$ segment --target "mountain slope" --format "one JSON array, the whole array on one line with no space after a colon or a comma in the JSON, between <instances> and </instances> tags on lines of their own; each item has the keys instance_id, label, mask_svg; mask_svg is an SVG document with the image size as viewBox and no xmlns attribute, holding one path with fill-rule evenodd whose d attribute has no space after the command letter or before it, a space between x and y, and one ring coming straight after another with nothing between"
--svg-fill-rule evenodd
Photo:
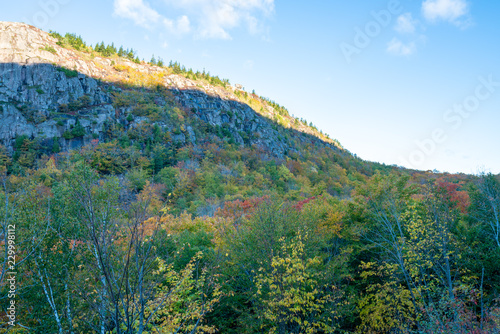
<instances>
[{"instance_id":1,"label":"mountain slope","mask_svg":"<svg viewBox=\"0 0 500 334\"><path fill-rule=\"evenodd\" d=\"M148 169L154 176L163 168L188 161L200 164L206 156L226 154L226 166L243 159L252 171L270 160L277 166L282 165L297 178L302 172L313 186L320 181L331 194L349 195L352 182L387 166L365 162L353 156L339 144L302 120L291 117L283 107L221 80L204 73L196 73L182 69L176 64L166 67L130 60L134 57L121 57L112 52L106 56L86 45L74 35L49 34L26 24L0 22L0 142L13 157L16 168L31 168L41 156L87 147L115 143L117 147L104 146L107 164L94 157L95 164L102 173L121 173L137 164L129 161L130 150L135 150L154 166ZM306 197L312 193L296 185L291 187ZM78 42L68 43L68 37Z\"/></svg>"},{"instance_id":2,"label":"mountain slope","mask_svg":"<svg viewBox=\"0 0 500 334\"><path fill-rule=\"evenodd\" d=\"M101 119L112 116L114 111L111 107L114 92L122 92L120 88L109 86L103 83L124 83L145 88L153 88L158 85L162 86L172 93L174 100L186 109L199 113L199 118L213 125L229 124L237 143L245 144L238 131L250 131L259 133L263 139L276 137L255 111L267 118L279 120L282 125L287 125L304 133L311 134L320 138L328 145L334 142L308 126L296 121L287 114L280 115L266 102L256 96L250 96L245 92L232 87L218 87L199 80L191 80L179 75L173 74L168 69L144 64L137 64L125 58L112 59L67 49L57 45L57 40L48 34L30 26L3 22L0 26L0 56L2 79L1 100L7 110L7 120L0 131L5 145L17 135L24 134L30 136L44 135L48 137L62 136L67 127L56 129L52 121L54 113L61 111L61 106L77 101L85 96L89 98L85 106L87 114L97 113L100 117L91 121L98 121L94 127L85 122L85 126L90 133L96 133L103 123ZM277 143L273 145L265 139L256 142L260 146L269 148L279 155L284 153L286 145ZM19 120L19 115L15 109L21 112L27 121ZM126 108L120 107L120 113L126 112ZM39 64L49 64L53 66L43 66ZM227 116L228 112L234 116Z\"/></svg>"},{"instance_id":3,"label":"mountain slope","mask_svg":"<svg viewBox=\"0 0 500 334\"><path fill-rule=\"evenodd\" d=\"M500 250L499 241L500 182L495 176L443 175L399 169L360 160L306 122L290 117L285 108L207 74L186 70L176 63L165 67L139 61L132 51L101 45L91 48L75 35L48 34L24 24L0 22L0 258L4 259L0 268L0 307L10 313L0 315L0 332L39 333L270 333L404 333L499 333Z\"/></svg>"}]
</instances>

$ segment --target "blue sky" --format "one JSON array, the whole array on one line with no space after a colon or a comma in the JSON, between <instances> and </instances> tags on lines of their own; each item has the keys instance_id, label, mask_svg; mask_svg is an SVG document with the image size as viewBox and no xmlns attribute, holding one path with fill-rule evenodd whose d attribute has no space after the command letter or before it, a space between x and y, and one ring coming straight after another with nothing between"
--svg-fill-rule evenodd
<instances>
[{"instance_id":1,"label":"blue sky","mask_svg":"<svg viewBox=\"0 0 500 334\"><path fill-rule=\"evenodd\" d=\"M308 120L341 142L345 148L364 159L419 169L472 173L482 169L500 173L500 157L497 146L500 140L500 44L498 40L500 3L475 0L386 0L333 1L227 0L26 0L2 4L0 20L27 22L46 30L77 33L92 44L103 41L139 50L139 57L149 60L153 54L167 61L176 60L196 70L206 70L272 99L288 108L292 114Z\"/></svg>"}]
</instances>

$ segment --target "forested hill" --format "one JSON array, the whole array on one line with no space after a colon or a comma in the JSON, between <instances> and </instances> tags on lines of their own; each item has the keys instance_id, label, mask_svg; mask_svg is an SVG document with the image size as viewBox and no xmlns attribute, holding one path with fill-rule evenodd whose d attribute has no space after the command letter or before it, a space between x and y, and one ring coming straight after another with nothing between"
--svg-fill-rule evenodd
<instances>
[{"instance_id":1,"label":"forested hill","mask_svg":"<svg viewBox=\"0 0 500 334\"><path fill-rule=\"evenodd\" d=\"M3 112L0 128L0 140L10 151L15 148L15 139L24 136L36 142L40 152L50 154L89 144L95 139L101 143L115 140L123 146L138 146L164 144L191 149L200 152L214 149L205 147L209 143L218 146L249 150L259 155L260 160L275 160L283 163L290 159L308 159L307 152L323 155L349 174L371 175L375 169L384 168L377 164L367 163L355 158L335 141L304 120L293 118L284 107L242 89L239 85L231 86L228 81L208 74L186 70L176 62L164 67L163 60L153 59L148 63L139 61L134 51L104 44L88 47L77 35L67 34L63 37L56 33L49 34L24 24L0 23L0 57L2 78L0 96ZM318 170L331 168L321 163L311 168ZM164 166L159 164L156 171Z\"/></svg>"},{"instance_id":2,"label":"forested hill","mask_svg":"<svg viewBox=\"0 0 500 334\"><path fill-rule=\"evenodd\" d=\"M154 57L148 62L139 60L134 49L103 42L91 47L75 34L46 33L26 24L0 22L0 260L0 333L14 328L17 333L464 333L498 333L500 312L500 182L494 175L470 176L411 171L360 160L307 121L293 117L280 105L218 77Z\"/></svg>"}]
</instances>

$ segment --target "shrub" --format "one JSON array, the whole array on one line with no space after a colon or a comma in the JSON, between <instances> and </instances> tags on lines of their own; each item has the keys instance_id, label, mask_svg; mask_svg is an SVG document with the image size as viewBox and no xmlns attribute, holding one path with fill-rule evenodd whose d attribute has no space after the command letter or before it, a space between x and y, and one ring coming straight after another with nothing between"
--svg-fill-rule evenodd
<instances>
[{"instance_id":1,"label":"shrub","mask_svg":"<svg viewBox=\"0 0 500 334\"><path fill-rule=\"evenodd\" d=\"M63 113L67 113L69 110L69 106L66 104L60 104L59 107L59 112Z\"/></svg>"},{"instance_id":2,"label":"shrub","mask_svg":"<svg viewBox=\"0 0 500 334\"><path fill-rule=\"evenodd\" d=\"M51 46L47 45L44 47L39 49L41 50L49 52L53 54L57 54L57 51Z\"/></svg>"},{"instance_id":3,"label":"shrub","mask_svg":"<svg viewBox=\"0 0 500 334\"><path fill-rule=\"evenodd\" d=\"M72 133L74 137L81 137L85 135L85 130L81 124L80 123L78 119L77 121L74 128L72 129Z\"/></svg>"},{"instance_id":4,"label":"shrub","mask_svg":"<svg viewBox=\"0 0 500 334\"><path fill-rule=\"evenodd\" d=\"M76 70L72 70L62 67L58 67L58 69L57 70L64 73L65 74L67 78L74 78L78 76L78 72Z\"/></svg>"},{"instance_id":5,"label":"shrub","mask_svg":"<svg viewBox=\"0 0 500 334\"><path fill-rule=\"evenodd\" d=\"M63 138L67 139L67 140L75 138L82 137L86 134L86 132L84 128L80 123L78 119L74 127L70 130L65 131L63 134Z\"/></svg>"},{"instance_id":6,"label":"shrub","mask_svg":"<svg viewBox=\"0 0 500 334\"><path fill-rule=\"evenodd\" d=\"M123 154L123 151L119 149L115 142L111 142L98 145L93 152L90 163L93 168L104 174L120 174L124 172L125 168L125 164L126 158Z\"/></svg>"},{"instance_id":7,"label":"shrub","mask_svg":"<svg viewBox=\"0 0 500 334\"><path fill-rule=\"evenodd\" d=\"M147 181L150 177L148 171L141 168L131 169L127 174L127 181L129 182L129 186L131 190L140 191L144 188L147 182Z\"/></svg>"},{"instance_id":8,"label":"shrub","mask_svg":"<svg viewBox=\"0 0 500 334\"><path fill-rule=\"evenodd\" d=\"M55 153L59 153L61 150L58 139L56 138L54 138L53 141L52 152Z\"/></svg>"},{"instance_id":9,"label":"shrub","mask_svg":"<svg viewBox=\"0 0 500 334\"><path fill-rule=\"evenodd\" d=\"M64 132L62 136L64 138L68 140L73 139L71 138L75 138L74 137L71 132L71 130L68 130Z\"/></svg>"},{"instance_id":10,"label":"shrub","mask_svg":"<svg viewBox=\"0 0 500 334\"><path fill-rule=\"evenodd\" d=\"M21 149L25 144L28 145L29 139L27 135L23 135L16 137L14 146L16 150L21 150Z\"/></svg>"},{"instance_id":11,"label":"shrub","mask_svg":"<svg viewBox=\"0 0 500 334\"><path fill-rule=\"evenodd\" d=\"M86 95L83 95L76 100L71 102L67 105L68 110L73 111L79 110L81 109L90 107L92 101L90 97ZM60 105L60 109L61 107L63 105Z\"/></svg>"},{"instance_id":12,"label":"shrub","mask_svg":"<svg viewBox=\"0 0 500 334\"><path fill-rule=\"evenodd\" d=\"M158 114L161 112L161 108L156 105L153 103L147 103L143 104L140 104L134 107L132 111L132 114L136 116L153 116Z\"/></svg>"},{"instance_id":13,"label":"shrub","mask_svg":"<svg viewBox=\"0 0 500 334\"><path fill-rule=\"evenodd\" d=\"M78 99L80 102L82 108L87 108L91 106L92 100L88 95L84 95L78 98Z\"/></svg>"},{"instance_id":14,"label":"shrub","mask_svg":"<svg viewBox=\"0 0 500 334\"><path fill-rule=\"evenodd\" d=\"M116 71L121 72L127 72L127 73L133 70L130 67L123 64L116 64L118 65L114 65L113 67Z\"/></svg>"}]
</instances>

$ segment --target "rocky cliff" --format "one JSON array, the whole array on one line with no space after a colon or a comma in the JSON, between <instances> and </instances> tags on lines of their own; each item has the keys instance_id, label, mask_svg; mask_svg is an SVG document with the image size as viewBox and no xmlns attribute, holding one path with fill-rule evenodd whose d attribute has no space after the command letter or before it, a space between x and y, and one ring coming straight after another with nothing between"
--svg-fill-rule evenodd
<instances>
[{"instance_id":1,"label":"rocky cliff","mask_svg":"<svg viewBox=\"0 0 500 334\"><path fill-rule=\"evenodd\" d=\"M280 114L265 101L254 95L249 95L239 88L213 85L202 80L195 80L173 73L169 68L154 66L144 63L138 64L121 57L107 58L91 52L83 52L61 46L57 39L34 27L19 23L0 22L0 143L12 150L15 138L21 136L36 139L50 147L54 140L64 149L75 148L96 139L105 139L107 131L116 125L129 129L145 123L153 123L169 134L173 141L183 144L189 143L196 145L204 133L189 121L179 126L168 114L175 110L182 110L187 117L194 118L218 131L238 145L255 145L275 156L282 157L286 152L295 150L296 142L287 140L280 131L287 127L293 132L296 140L329 147L340 150L337 145L314 129L286 114ZM144 93L146 97L142 109L152 108L164 116L150 118L148 112L139 112L137 102L129 99L133 91Z\"/></svg>"}]
</instances>

